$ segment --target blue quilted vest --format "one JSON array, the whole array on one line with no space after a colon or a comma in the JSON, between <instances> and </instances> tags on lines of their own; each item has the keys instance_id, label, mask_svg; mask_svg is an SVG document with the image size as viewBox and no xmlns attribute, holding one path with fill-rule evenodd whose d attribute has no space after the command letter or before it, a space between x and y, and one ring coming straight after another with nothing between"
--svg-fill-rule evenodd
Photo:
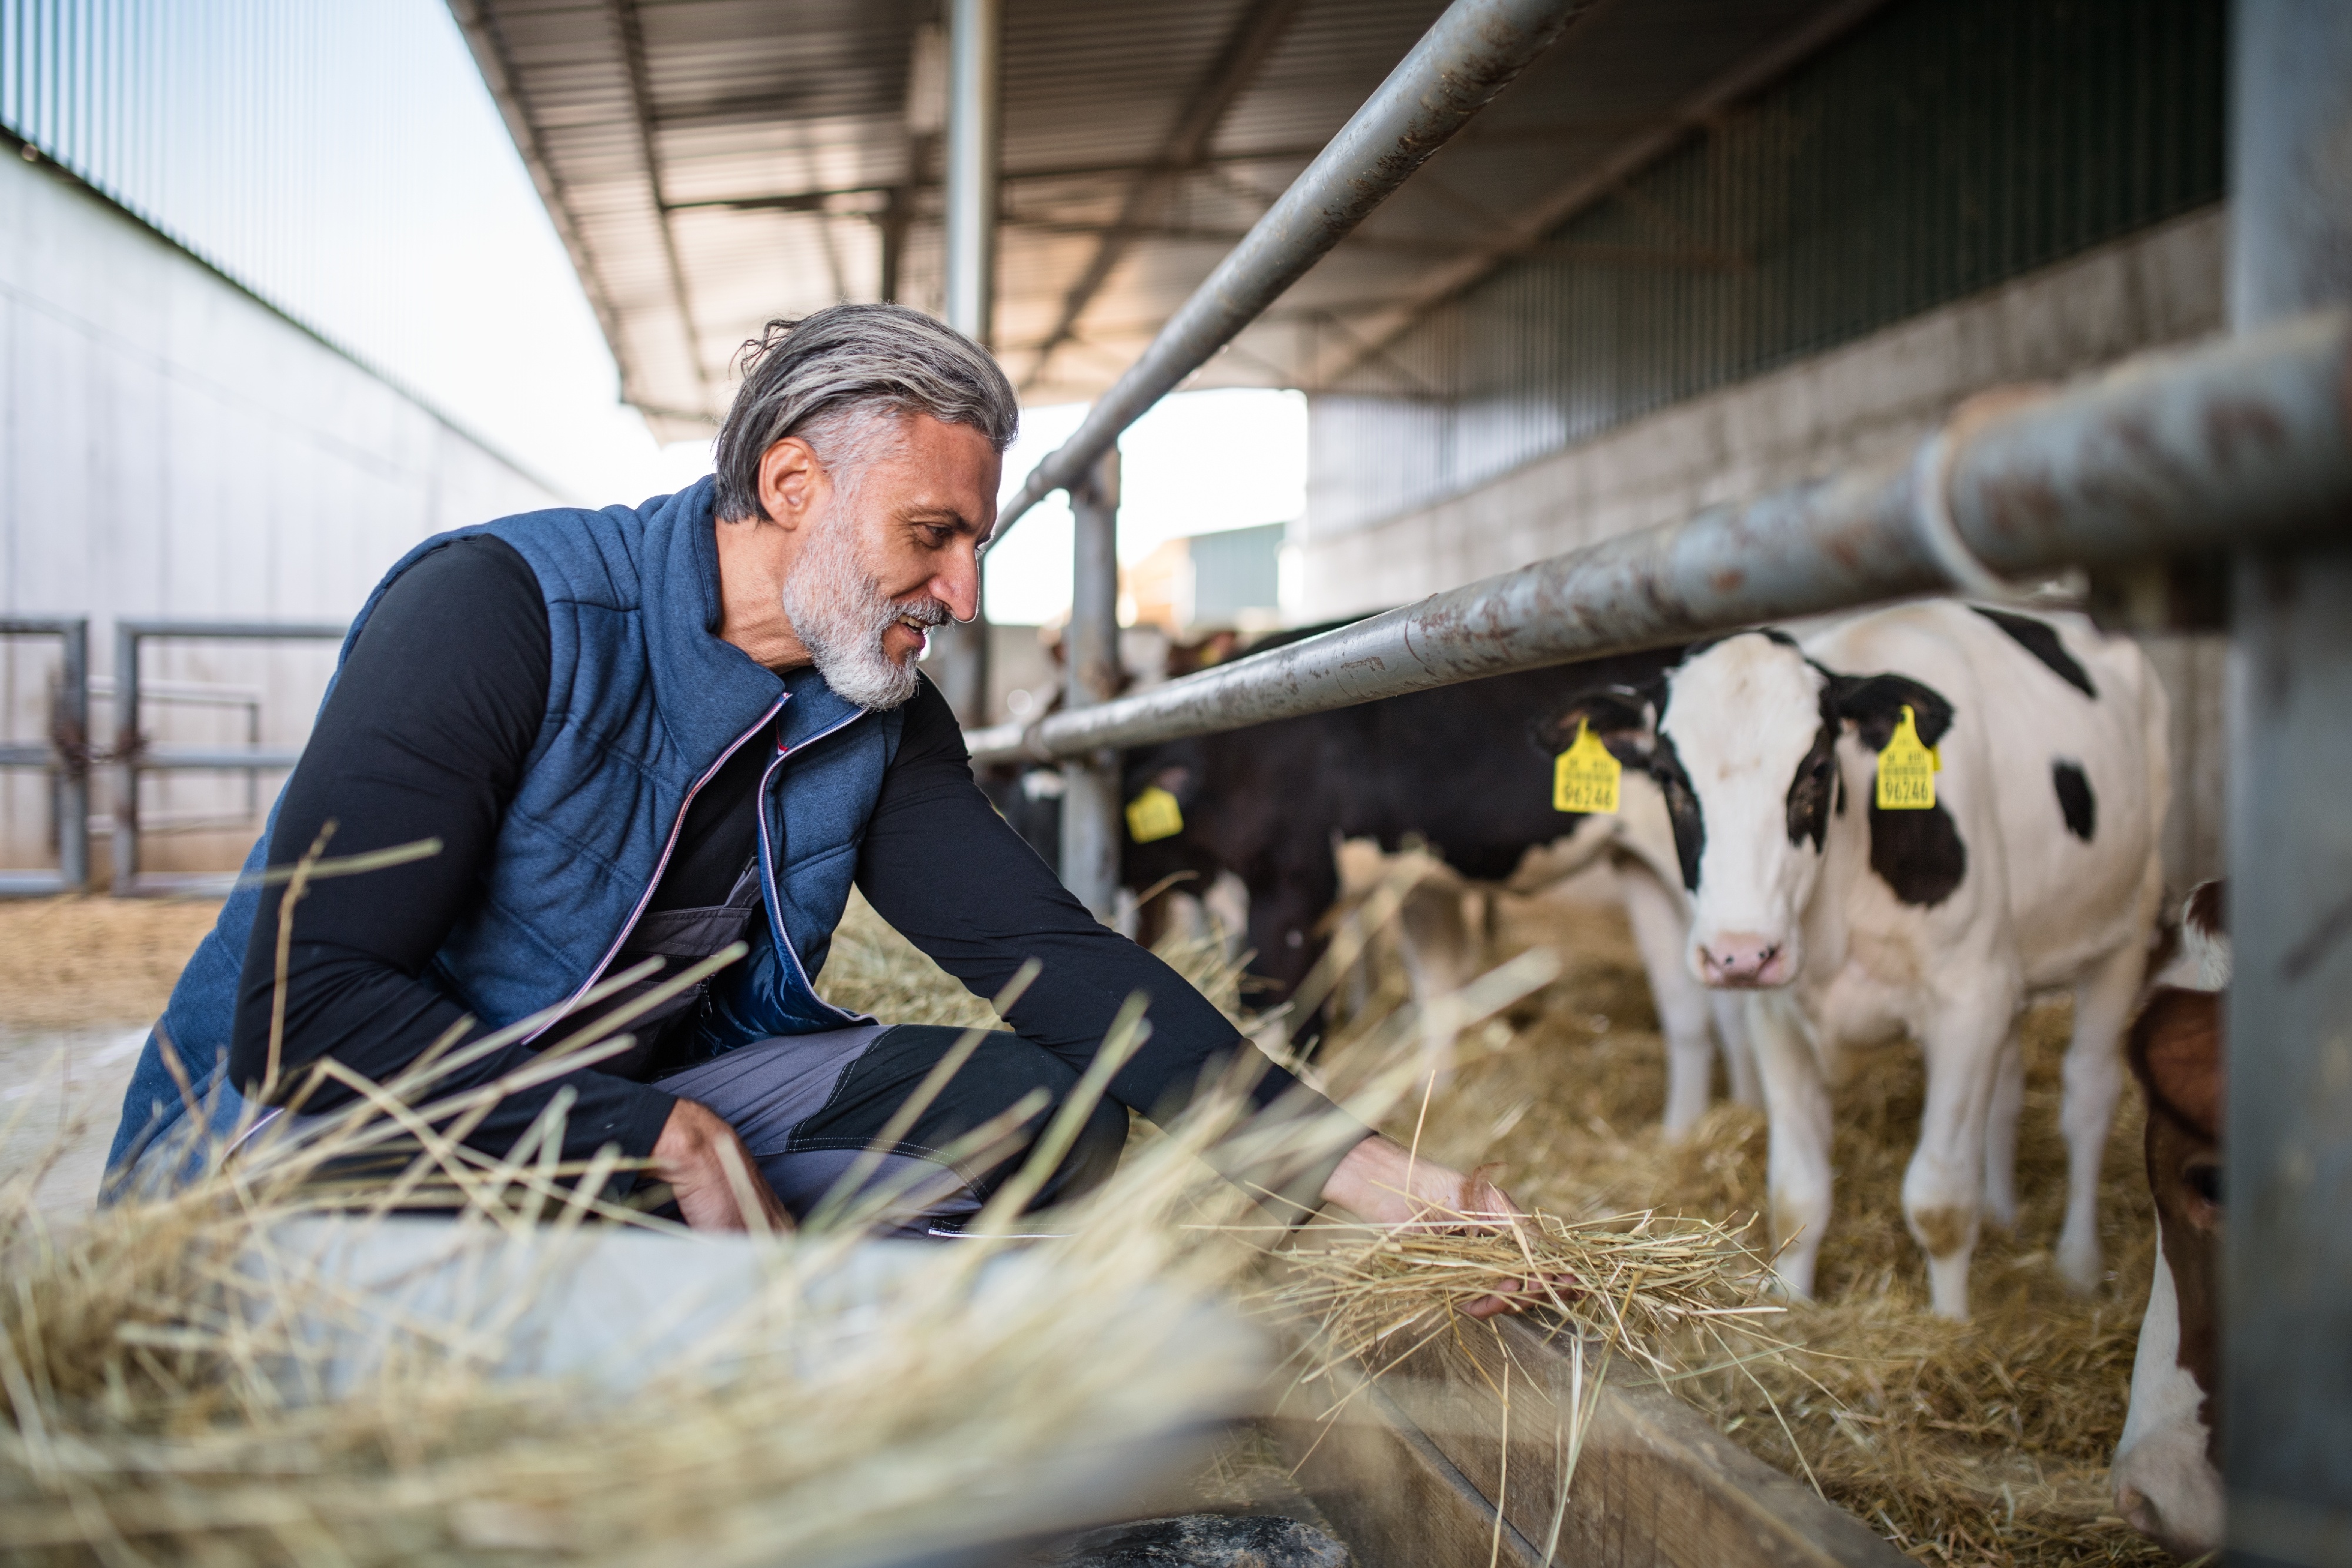
<instances>
[{"instance_id":1,"label":"blue quilted vest","mask_svg":"<svg viewBox=\"0 0 2352 1568\"><path fill-rule=\"evenodd\" d=\"M848 897L862 835L902 729L902 713L867 714L836 695L812 668L778 677L722 640L711 479L634 509L551 510L517 516L429 539L402 559L376 588L346 634L344 658L391 582L424 555L454 538L486 532L512 545L534 569L546 602L552 655L547 714L501 827L482 896L434 957L429 977L484 1024L498 1029L578 995L598 979L652 894L692 793L782 709L781 740L762 777L760 838L768 939L715 986L701 1025L706 1051L861 1021L819 998L813 987ZM256 886L276 820L276 807L245 864L246 878L185 967L135 1070L108 1164L112 1175L183 1126L192 1099L218 1134L236 1124L246 1105L224 1077L240 973L255 919L274 917L277 890ZM188 1078L185 1089L161 1048L166 1038ZM193 1170L202 1145L188 1140Z\"/></svg>"}]
</instances>

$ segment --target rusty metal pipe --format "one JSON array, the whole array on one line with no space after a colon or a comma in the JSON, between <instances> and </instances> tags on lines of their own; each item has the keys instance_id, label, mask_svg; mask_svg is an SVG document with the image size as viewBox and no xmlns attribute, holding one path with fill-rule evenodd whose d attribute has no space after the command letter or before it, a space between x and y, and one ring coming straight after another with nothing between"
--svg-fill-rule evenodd
<instances>
[{"instance_id":1,"label":"rusty metal pipe","mask_svg":"<svg viewBox=\"0 0 2352 1568\"><path fill-rule=\"evenodd\" d=\"M1948 474L1949 516L1963 546L1991 571L2012 577L2328 534L2352 514L2352 316L2330 311L2182 354L2138 360L2071 392L1948 425L1948 460L1937 466L1908 461L1853 472L1552 557L1313 638L1103 705L969 735L975 761L1065 758L1234 728L1495 674L1677 642L1736 628L1955 588L1922 522L1921 474Z\"/></svg>"},{"instance_id":2,"label":"rusty metal pipe","mask_svg":"<svg viewBox=\"0 0 2352 1568\"><path fill-rule=\"evenodd\" d=\"M1455 0L1388 78L1168 322L1143 354L1094 405L1076 433L1030 473L1019 493L1000 511L995 538L1050 493L1079 482L1129 425L1216 353L1361 222L1542 52L1590 0Z\"/></svg>"}]
</instances>

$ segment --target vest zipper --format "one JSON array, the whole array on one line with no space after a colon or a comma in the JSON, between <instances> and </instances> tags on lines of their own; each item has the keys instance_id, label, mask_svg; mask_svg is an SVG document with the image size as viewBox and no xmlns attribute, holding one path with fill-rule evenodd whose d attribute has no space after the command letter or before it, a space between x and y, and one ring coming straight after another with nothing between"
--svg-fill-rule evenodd
<instances>
[{"instance_id":1,"label":"vest zipper","mask_svg":"<svg viewBox=\"0 0 2352 1568\"><path fill-rule=\"evenodd\" d=\"M789 697L780 697L751 727L731 743L688 791L647 884L614 944L583 985L563 1004L561 1013L520 1042L527 1045L562 1020L600 979L625 943L656 891L671 857L694 797L740 748L774 719ZM761 836L764 852L765 824L762 811Z\"/></svg>"},{"instance_id":2,"label":"vest zipper","mask_svg":"<svg viewBox=\"0 0 2352 1568\"><path fill-rule=\"evenodd\" d=\"M815 993L813 982L783 926L778 908L779 899L773 878L774 862L771 845L766 805L769 789L778 768L793 750L803 749L832 735L866 714L860 708L834 726L802 742L798 747L785 747L780 732L777 752L762 774L757 796L761 873L772 936L793 963L807 995L851 1022L873 1021L825 1001Z\"/></svg>"}]
</instances>

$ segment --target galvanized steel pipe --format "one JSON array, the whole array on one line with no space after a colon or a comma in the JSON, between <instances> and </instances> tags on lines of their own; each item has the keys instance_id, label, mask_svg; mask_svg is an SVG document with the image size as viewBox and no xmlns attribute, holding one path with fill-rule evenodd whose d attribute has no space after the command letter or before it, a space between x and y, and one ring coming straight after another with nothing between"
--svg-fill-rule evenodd
<instances>
[{"instance_id":1,"label":"galvanized steel pipe","mask_svg":"<svg viewBox=\"0 0 2352 1568\"><path fill-rule=\"evenodd\" d=\"M2226 724L2228 923L2235 971L2226 997L2219 1313L2221 1387L2209 1389L2226 1483L2226 1540L2216 1542L2232 1563L2352 1562L2352 1233L2345 1223L2352 1190L2352 835L2346 832L2342 782L2352 769L2352 496L2333 495L2336 528L2295 549L2246 532L2234 538ZM2352 306L2352 8L2336 0L2241 0L2232 7L2230 292L2231 327L2243 335L2299 312ZM2160 1509L2181 1499L2148 1497Z\"/></svg>"},{"instance_id":2,"label":"galvanized steel pipe","mask_svg":"<svg viewBox=\"0 0 2352 1568\"><path fill-rule=\"evenodd\" d=\"M1168 322L1144 353L1098 401L1071 439L1040 463L999 516L997 537L1045 496L1076 483L1129 424L1212 357L1361 222L1553 41L1589 0L1455 0L1307 168Z\"/></svg>"},{"instance_id":3,"label":"galvanized steel pipe","mask_svg":"<svg viewBox=\"0 0 2352 1568\"><path fill-rule=\"evenodd\" d=\"M1417 690L1951 588L1916 505L1922 465L1906 461L1809 483L1545 559L1310 639L1099 706L967 735L976 762L1065 757L1231 729ZM2331 311L2180 355L2133 361L2087 386L1947 428L1949 511L1962 543L1991 570L2011 577L2327 534L2352 514L2352 317Z\"/></svg>"}]
</instances>

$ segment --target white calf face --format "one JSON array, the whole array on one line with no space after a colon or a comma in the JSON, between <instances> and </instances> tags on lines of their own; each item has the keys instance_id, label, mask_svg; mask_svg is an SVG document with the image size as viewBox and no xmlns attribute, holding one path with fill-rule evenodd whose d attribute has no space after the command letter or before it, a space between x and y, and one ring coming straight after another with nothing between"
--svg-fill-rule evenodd
<instances>
[{"instance_id":1,"label":"white calf face","mask_svg":"<svg viewBox=\"0 0 2352 1568\"><path fill-rule=\"evenodd\" d=\"M1792 645L1752 632L1718 643L1676 670L1670 679L1653 768L1666 789L1687 874L1697 842L1688 962L1701 982L1718 988L1756 988L1787 985L1802 965L1802 914L1821 868L1822 841L1836 790L1835 727L1823 716L1824 676ZM1676 771L1689 800L1677 800Z\"/></svg>"}]
</instances>

